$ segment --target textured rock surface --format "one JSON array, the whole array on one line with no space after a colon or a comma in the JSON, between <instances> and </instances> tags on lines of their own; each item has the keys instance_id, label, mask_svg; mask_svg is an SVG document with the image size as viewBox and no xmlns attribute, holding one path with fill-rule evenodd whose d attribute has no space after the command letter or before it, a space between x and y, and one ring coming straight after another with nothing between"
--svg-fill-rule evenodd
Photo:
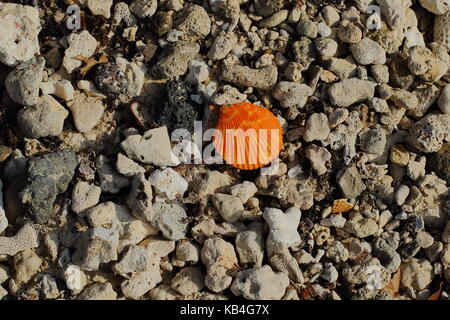
<instances>
[{"instance_id":1,"label":"textured rock surface","mask_svg":"<svg viewBox=\"0 0 450 320\"><path fill-rule=\"evenodd\" d=\"M25 62L20 64L11 72L8 75L5 82L5 86L10 97L17 103L23 105L30 106L38 103L39 89L42 80L45 61L43 57L39 57L37 58L33 58Z\"/></svg>"},{"instance_id":2,"label":"textured rock surface","mask_svg":"<svg viewBox=\"0 0 450 320\"><path fill-rule=\"evenodd\" d=\"M44 223L54 216L53 204L57 195L65 192L74 174L75 169L78 164L74 152L70 150L63 150L53 153L51 153L29 160L27 168L27 182L25 187L20 194L20 199L26 206L30 215L39 223Z\"/></svg>"},{"instance_id":3,"label":"textured rock surface","mask_svg":"<svg viewBox=\"0 0 450 320\"><path fill-rule=\"evenodd\" d=\"M52 97L45 94L44 96L40 97L36 105L25 107L20 110L17 116L17 120L20 127L25 136L32 138L38 138L58 135L63 131L64 121L68 117L69 113L59 102Z\"/></svg>"},{"instance_id":4,"label":"textured rock surface","mask_svg":"<svg viewBox=\"0 0 450 320\"><path fill-rule=\"evenodd\" d=\"M18 4L4 3L0 3L0 18L3 23L0 33L0 61L9 66L13 66L31 59L35 54L39 52L39 48L38 35L41 30L41 26L39 16L39 10L30 6L23 6Z\"/></svg>"}]
</instances>

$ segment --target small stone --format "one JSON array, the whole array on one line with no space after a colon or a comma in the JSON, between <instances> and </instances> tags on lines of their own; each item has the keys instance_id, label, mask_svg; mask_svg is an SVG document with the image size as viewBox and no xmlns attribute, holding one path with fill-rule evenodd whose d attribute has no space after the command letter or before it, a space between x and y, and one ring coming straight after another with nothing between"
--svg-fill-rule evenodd
<instances>
[{"instance_id":1,"label":"small stone","mask_svg":"<svg viewBox=\"0 0 450 320\"><path fill-rule=\"evenodd\" d=\"M9 73L5 81L5 86L9 96L15 102L22 105L29 106L37 104L39 99L39 87L42 81L43 73L45 62L44 58L40 57L36 58L33 58L18 65L13 71Z\"/></svg>"},{"instance_id":2,"label":"small stone","mask_svg":"<svg viewBox=\"0 0 450 320\"><path fill-rule=\"evenodd\" d=\"M345 227L346 231L355 235L359 238L364 238L375 234L378 230L378 226L376 222L372 219L363 217L359 212L352 212L350 216L346 223Z\"/></svg>"},{"instance_id":3,"label":"small stone","mask_svg":"<svg viewBox=\"0 0 450 320\"><path fill-rule=\"evenodd\" d=\"M68 265L64 272L63 277L69 290L70 290L74 293L78 293L82 291L85 286L87 282L87 280L86 276L79 266L73 264L69 264L71 265Z\"/></svg>"},{"instance_id":4,"label":"small stone","mask_svg":"<svg viewBox=\"0 0 450 320\"><path fill-rule=\"evenodd\" d=\"M134 274L138 272L142 272L152 268L151 264L156 264L159 266L160 261L159 257L154 256L149 254L149 252L145 247L134 245L130 245L132 246L128 246L120 261L114 264L112 270L117 274L119 274L128 279Z\"/></svg>"},{"instance_id":5,"label":"small stone","mask_svg":"<svg viewBox=\"0 0 450 320\"><path fill-rule=\"evenodd\" d=\"M314 40L314 44L317 51L322 57L324 59L329 59L335 55L337 51L338 47L338 46L337 42L330 38L322 38L322 37Z\"/></svg>"},{"instance_id":6,"label":"small stone","mask_svg":"<svg viewBox=\"0 0 450 320\"><path fill-rule=\"evenodd\" d=\"M203 7L195 4L185 7L177 16L174 22L174 27L183 33L181 40L196 41L205 37L210 33L211 27L211 22L207 12Z\"/></svg>"},{"instance_id":7,"label":"small stone","mask_svg":"<svg viewBox=\"0 0 450 320\"><path fill-rule=\"evenodd\" d=\"M383 129L379 128L380 129L374 129L368 130L362 135L361 140L361 149L368 153L375 154L381 154L384 152L386 144L386 133Z\"/></svg>"},{"instance_id":8,"label":"small stone","mask_svg":"<svg viewBox=\"0 0 450 320\"><path fill-rule=\"evenodd\" d=\"M316 59L317 55L317 51L316 50L313 42L308 38L303 36L297 41L292 44L292 50L293 60L301 65L303 70L307 70L310 66L312 62Z\"/></svg>"},{"instance_id":9,"label":"small stone","mask_svg":"<svg viewBox=\"0 0 450 320\"><path fill-rule=\"evenodd\" d=\"M401 283L402 287L410 287L416 290L422 290L426 288L431 282L433 278L433 268L429 261L421 259L412 259L412 260L402 264L401 267Z\"/></svg>"},{"instance_id":10,"label":"small stone","mask_svg":"<svg viewBox=\"0 0 450 320\"><path fill-rule=\"evenodd\" d=\"M300 236L297 230L301 215L301 213L299 209L293 207L289 209L284 214L280 209L272 208L266 208L263 213L263 217L266 221L270 228L270 232L267 241L268 250L272 252L281 252L290 247L298 245L301 241Z\"/></svg>"},{"instance_id":11,"label":"small stone","mask_svg":"<svg viewBox=\"0 0 450 320\"><path fill-rule=\"evenodd\" d=\"M409 54L408 65L409 69L413 75L422 75L426 73L430 68L431 63L433 58L433 53L429 49L425 47L416 46L409 49Z\"/></svg>"},{"instance_id":12,"label":"small stone","mask_svg":"<svg viewBox=\"0 0 450 320\"><path fill-rule=\"evenodd\" d=\"M107 282L105 283L96 283L86 288L77 298L77 300L116 300L117 296L116 292L114 291L112 286L111 283Z\"/></svg>"},{"instance_id":13,"label":"small stone","mask_svg":"<svg viewBox=\"0 0 450 320\"><path fill-rule=\"evenodd\" d=\"M2 284L7 280L11 278L11 272L10 268L4 265L0 264L0 284Z\"/></svg>"},{"instance_id":14,"label":"small stone","mask_svg":"<svg viewBox=\"0 0 450 320\"><path fill-rule=\"evenodd\" d=\"M285 79L291 82L299 82L302 78L302 74L303 66L300 64L296 62L289 62L284 72Z\"/></svg>"},{"instance_id":15,"label":"small stone","mask_svg":"<svg viewBox=\"0 0 450 320\"><path fill-rule=\"evenodd\" d=\"M57 286L57 282L55 278L48 274L44 274L40 278L38 286L40 287L40 291L42 298L48 300L55 299L59 298L60 292Z\"/></svg>"},{"instance_id":16,"label":"small stone","mask_svg":"<svg viewBox=\"0 0 450 320\"><path fill-rule=\"evenodd\" d=\"M332 157L331 153L325 148L317 146L313 144L312 144L306 149L305 154L306 158L307 157L310 162L312 167L316 172L319 176L324 174L328 171L327 164L331 159Z\"/></svg>"},{"instance_id":17,"label":"small stone","mask_svg":"<svg viewBox=\"0 0 450 320\"><path fill-rule=\"evenodd\" d=\"M182 198L188 187L188 182L178 173L170 168L162 170L156 170L149 176L148 181L152 184L155 189L157 195L170 200L176 199L178 197Z\"/></svg>"},{"instance_id":18,"label":"small stone","mask_svg":"<svg viewBox=\"0 0 450 320\"><path fill-rule=\"evenodd\" d=\"M123 176L116 172L113 165L111 160L102 155L96 158L97 171L100 182L100 187L102 191L114 194L118 193L121 189L125 187L130 185L130 182L128 178Z\"/></svg>"},{"instance_id":19,"label":"small stone","mask_svg":"<svg viewBox=\"0 0 450 320\"><path fill-rule=\"evenodd\" d=\"M261 267L264 255L263 247L264 247L262 232L257 229L252 230L239 232L236 237L236 248L239 255L239 260L241 264L251 264L255 267Z\"/></svg>"},{"instance_id":20,"label":"small stone","mask_svg":"<svg viewBox=\"0 0 450 320\"><path fill-rule=\"evenodd\" d=\"M257 192L257 188L255 184L251 182L247 181L245 181L241 184L235 185L231 188L231 194L235 197L239 198L243 204L247 203L248 200Z\"/></svg>"},{"instance_id":21,"label":"small stone","mask_svg":"<svg viewBox=\"0 0 450 320\"><path fill-rule=\"evenodd\" d=\"M258 89L267 90L272 90L276 83L278 75L277 67L272 65L264 67L260 69L252 69L248 67L235 64L236 65L228 65L223 68L221 76L222 80L236 84L240 86L246 86L253 87Z\"/></svg>"},{"instance_id":22,"label":"small stone","mask_svg":"<svg viewBox=\"0 0 450 320\"><path fill-rule=\"evenodd\" d=\"M129 157L134 160L142 163L151 164L159 166L175 166L179 164L178 158L172 153L170 140L166 127L159 127L161 128L152 129L145 132L143 136L139 135L129 135L121 144L121 146Z\"/></svg>"},{"instance_id":23,"label":"small stone","mask_svg":"<svg viewBox=\"0 0 450 320\"><path fill-rule=\"evenodd\" d=\"M307 119L305 127L305 132L303 138L306 142L311 142L315 140L321 141L327 139L330 132L329 124L328 123L328 119L326 115L322 113L314 113Z\"/></svg>"},{"instance_id":24,"label":"small stone","mask_svg":"<svg viewBox=\"0 0 450 320\"><path fill-rule=\"evenodd\" d=\"M111 18L111 14L110 10L112 6L113 2L113 0L87 0L87 5L93 15L101 15L107 19Z\"/></svg>"},{"instance_id":25,"label":"small stone","mask_svg":"<svg viewBox=\"0 0 450 320\"><path fill-rule=\"evenodd\" d=\"M190 266L182 269L173 277L171 283L171 287L179 293L186 296L189 295L194 294L200 291L204 288L204 276L203 271L198 267Z\"/></svg>"},{"instance_id":26,"label":"small stone","mask_svg":"<svg viewBox=\"0 0 450 320\"><path fill-rule=\"evenodd\" d=\"M280 81L273 90L272 94L276 99L280 101L282 107L287 108L293 107L302 108L304 107L307 101L308 97L312 95L312 90L308 85L292 82L284 81Z\"/></svg>"},{"instance_id":27,"label":"small stone","mask_svg":"<svg viewBox=\"0 0 450 320\"><path fill-rule=\"evenodd\" d=\"M289 284L289 279L287 275L281 272L276 273L272 271L271 267L267 265L256 269L252 269L239 272L234 281L231 290L235 296L242 296L246 299L251 300L278 300L283 297Z\"/></svg>"},{"instance_id":28,"label":"small stone","mask_svg":"<svg viewBox=\"0 0 450 320\"><path fill-rule=\"evenodd\" d=\"M174 12L172 11L157 11L152 17L151 22L151 26L154 31L155 35L159 36L158 37L162 36L171 30L173 25L173 18Z\"/></svg>"},{"instance_id":29,"label":"small stone","mask_svg":"<svg viewBox=\"0 0 450 320\"><path fill-rule=\"evenodd\" d=\"M238 262L234 248L232 244L220 238L214 237L206 240L201 251L201 259L207 270L207 274L205 281L206 286L213 292L220 292L228 288L233 280L233 278L227 274L228 270L234 268Z\"/></svg>"},{"instance_id":30,"label":"small stone","mask_svg":"<svg viewBox=\"0 0 450 320\"><path fill-rule=\"evenodd\" d=\"M373 255L378 258L383 265L385 267L392 273L396 272L401 264L401 260L400 256L385 240L381 238L377 238L373 243Z\"/></svg>"},{"instance_id":31,"label":"small stone","mask_svg":"<svg viewBox=\"0 0 450 320\"><path fill-rule=\"evenodd\" d=\"M33 249L29 249L16 254L14 257L15 281L19 284L24 284L29 282L33 276L37 274L40 268L43 261L35 252Z\"/></svg>"},{"instance_id":32,"label":"small stone","mask_svg":"<svg viewBox=\"0 0 450 320\"><path fill-rule=\"evenodd\" d=\"M85 214L90 225L94 227L108 225L113 223L115 218L114 216L115 212L115 204L111 202L107 202L98 205L87 210Z\"/></svg>"},{"instance_id":33,"label":"small stone","mask_svg":"<svg viewBox=\"0 0 450 320\"><path fill-rule=\"evenodd\" d=\"M450 84L447 84L442 91L442 92L438 100L438 105L442 112L446 114L450 114Z\"/></svg>"},{"instance_id":34,"label":"small stone","mask_svg":"<svg viewBox=\"0 0 450 320\"><path fill-rule=\"evenodd\" d=\"M229 85L224 85L223 87L218 89L212 98L211 102L215 105L230 105L241 102L245 101L247 99L247 95L246 94L242 94L239 90Z\"/></svg>"},{"instance_id":35,"label":"small stone","mask_svg":"<svg viewBox=\"0 0 450 320\"><path fill-rule=\"evenodd\" d=\"M373 97L375 92L374 85L371 81L363 80L356 78L349 78L341 81L332 85L328 91L330 98L332 104L339 107L347 107L353 104L358 102L362 102Z\"/></svg>"},{"instance_id":36,"label":"small stone","mask_svg":"<svg viewBox=\"0 0 450 320\"><path fill-rule=\"evenodd\" d=\"M67 38L67 42L69 45L65 52L65 55L62 64L69 74L71 74L78 68L82 66L82 61L75 58L77 56L81 56L87 59L91 57L97 49L98 43L94 37L88 32L88 31L84 30L79 33L71 33Z\"/></svg>"},{"instance_id":37,"label":"small stone","mask_svg":"<svg viewBox=\"0 0 450 320\"><path fill-rule=\"evenodd\" d=\"M56 100L53 97L46 95L40 97L36 105L24 107L19 112L17 116L17 121L24 135L31 138L38 138L59 135L63 130L64 121L68 116L69 112Z\"/></svg>"},{"instance_id":38,"label":"small stone","mask_svg":"<svg viewBox=\"0 0 450 320\"><path fill-rule=\"evenodd\" d=\"M152 71L154 76L160 79L168 79L173 78L177 76L184 75L188 70L189 61L193 60L200 50L200 46L194 42L179 41L168 45L161 54L158 59L158 63L153 66Z\"/></svg>"},{"instance_id":39,"label":"small stone","mask_svg":"<svg viewBox=\"0 0 450 320\"><path fill-rule=\"evenodd\" d=\"M153 204L153 208L154 214L153 213L151 224L156 228L161 231L164 237L171 240L179 240L185 237L187 230L187 222L186 220L187 216L185 211L183 207L177 204L169 204L158 202Z\"/></svg>"},{"instance_id":40,"label":"small stone","mask_svg":"<svg viewBox=\"0 0 450 320\"><path fill-rule=\"evenodd\" d=\"M303 249L298 252L294 254L295 259L296 259L299 264L309 264L315 262L315 258L309 253L305 251Z\"/></svg>"},{"instance_id":41,"label":"small stone","mask_svg":"<svg viewBox=\"0 0 450 320\"><path fill-rule=\"evenodd\" d=\"M176 256L179 260L195 264L197 263L199 259L200 251L199 247L195 244L189 241L182 241L184 242L179 242L176 247Z\"/></svg>"},{"instance_id":42,"label":"small stone","mask_svg":"<svg viewBox=\"0 0 450 320\"><path fill-rule=\"evenodd\" d=\"M88 183L83 181L79 181L75 186L73 190L72 197L72 209L75 213L79 214L87 209L92 207L98 204L101 192L101 188L95 185L92 185Z\"/></svg>"},{"instance_id":43,"label":"small stone","mask_svg":"<svg viewBox=\"0 0 450 320\"><path fill-rule=\"evenodd\" d=\"M303 20L298 23L296 27L297 33L301 36L305 36L309 38L314 39L317 37L318 33L318 28L316 23L310 20Z\"/></svg>"},{"instance_id":44,"label":"small stone","mask_svg":"<svg viewBox=\"0 0 450 320\"><path fill-rule=\"evenodd\" d=\"M407 166L410 160L410 154L403 145L399 144L398 144L391 146L390 159L394 164L401 166Z\"/></svg>"},{"instance_id":45,"label":"small stone","mask_svg":"<svg viewBox=\"0 0 450 320\"><path fill-rule=\"evenodd\" d=\"M74 96L75 90L70 81L66 80L61 80L57 81L54 81L44 82L40 84L40 88L43 94L46 95L54 95L64 100L65 101L69 101L73 100Z\"/></svg>"},{"instance_id":46,"label":"small stone","mask_svg":"<svg viewBox=\"0 0 450 320\"><path fill-rule=\"evenodd\" d=\"M339 28L338 35L339 39L345 43L351 44L355 44L360 42L362 39L362 32L360 28L359 28L355 25L351 23L346 25Z\"/></svg>"},{"instance_id":47,"label":"small stone","mask_svg":"<svg viewBox=\"0 0 450 320\"><path fill-rule=\"evenodd\" d=\"M216 37L207 54L207 56L209 59L214 61L224 59L231 51L237 43L237 36L233 33L229 33L225 35L220 35Z\"/></svg>"},{"instance_id":48,"label":"small stone","mask_svg":"<svg viewBox=\"0 0 450 320\"><path fill-rule=\"evenodd\" d=\"M404 108L408 110L413 110L417 108L419 101L415 94L402 89L392 88L385 84L383 84L377 87L381 98L391 101L399 108Z\"/></svg>"},{"instance_id":49,"label":"small stone","mask_svg":"<svg viewBox=\"0 0 450 320\"><path fill-rule=\"evenodd\" d=\"M340 215L336 214L338 215L333 215L332 217L328 218L326 218L320 221L320 225L328 227L334 227L340 229L344 227L346 222L346 219Z\"/></svg>"},{"instance_id":50,"label":"small stone","mask_svg":"<svg viewBox=\"0 0 450 320\"><path fill-rule=\"evenodd\" d=\"M144 173L147 171L137 163L119 152L117 156L116 166L116 170L121 174L127 177L131 178L136 175L140 173Z\"/></svg>"},{"instance_id":51,"label":"small stone","mask_svg":"<svg viewBox=\"0 0 450 320\"><path fill-rule=\"evenodd\" d=\"M6 65L11 67L29 60L39 53L39 44L38 35L42 28L40 23L39 10L35 7L9 3L0 3L0 19L2 22L2 27L0 33L0 61Z\"/></svg>"},{"instance_id":52,"label":"small stone","mask_svg":"<svg viewBox=\"0 0 450 320\"><path fill-rule=\"evenodd\" d=\"M330 27L323 22L319 22L317 26L319 35L323 37L329 37L331 35L332 31Z\"/></svg>"},{"instance_id":53,"label":"small stone","mask_svg":"<svg viewBox=\"0 0 450 320\"><path fill-rule=\"evenodd\" d=\"M441 260L442 262L445 266L449 266L450 264L450 245L445 243L444 248L441 254Z\"/></svg>"},{"instance_id":54,"label":"small stone","mask_svg":"<svg viewBox=\"0 0 450 320\"><path fill-rule=\"evenodd\" d=\"M244 213L244 209L242 201L238 197L231 195L219 193L213 196L212 200L215 206L224 220L232 223L237 221L242 218Z\"/></svg>"},{"instance_id":55,"label":"small stone","mask_svg":"<svg viewBox=\"0 0 450 320\"><path fill-rule=\"evenodd\" d=\"M449 115L445 115L429 114L414 124L409 131L409 134L407 138L408 143L420 151L427 153L439 151L443 144L443 141L449 139L450 131L448 124L450 120Z\"/></svg>"},{"instance_id":56,"label":"small stone","mask_svg":"<svg viewBox=\"0 0 450 320\"><path fill-rule=\"evenodd\" d=\"M71 111L74 120L75 126L79 132L84 133L88 132L94 128L100 120L103 114L105 107L100 99L93 97L89 97L83 94L76 94L73 101L67 104L67 105Z\"/></svg>"},{"instance_id":57,"label":"small stone","mask_svg":"<svg viewBox=\"0 0 450 320\"><path fill-rule=\"evenodd\" d=\"M416 240L420 247L424 249L426 249L432 246L434 242L434 239L432 235L425 231L421 231L417 233Z\"/></svg>"},{"instance_id":58,"label":"small stone","mask_svg":"<svg viewBox=\"0 0 450 320\"><path fill-rule=\"evenodd\" d=\"M232 178L228 175L215 170L213 171L209 171L204 175L201 176L200 180L197 181L194 187L197 193L200 198L209 198L216 193L223 191L227 187L232 183Z\"/></svg>"},{"instance_id":59,"label":"small stone","mask_svg":"<svg viewBox=\"0 0 450 320\"><path fill-rule=\"evenodd\" d=\"M382 15L383 15L388 25L393 29L398 29L404 26L407 15L406 14L406 10L410 5L410 1L400 1L394 2L387 0L376 0L376 1L380 7Z\"/></svg>"},{"instance_id":60,"label":"small stone","mask_svg":"<svg viewBox=\"0 0 450 320\"><path fill-rule=\"evenodd\" d=\"M384 99L374 97L370 99L369 99L367 103L369 107L375 111L375 112L384 113L388 113L389 111L389 107L387 101Z\"/></svg>"},{"instance_id":61,"label":"small stone","mask_svg":"<svg viewBox=\"0 0 450 320\"><path fill-rule=\"evenodd\" d=\"M357 66L357 65L347 59L342 59L333 57L329 60L328 61L329 67L328 65L328 70L332 72L338 76L341 80L346 79L356 74Z\"/></svg>"},{"instance_id":62,"label":"small stone","mask_svg":"<svg viewBox=\"0 0 450 320\"><path fill-rule=\"evenodd\" d=\"M129 7L131 12L138 17L138 18L143 19L150 17L156 12L157 6L157 0L134 0L130 5Z\"/></svg>"},{"instance_id":63,"label":"small stone","mask_svg":"<svg viewBox=\"0 0 450 320\"><path fill-rule=\"evenodd\" d=\"M0 256L6 255L7 256L14 256L18 253L26 250L38 247L39 244L37 231L29 224L25 224L17 233L14 237L0 237Z\"/></svg>"},{"instance_id":64,"label":"small stone","mask_svg":"<svg viewBox=\"0 0 450 320\"><path fill-rule=\"evenodd\" d=\"M287 249L283 251L276 253L269 253L269 263L273 270L287 274L288 276L294 283L301 284L304 282L303 274L297 262Z\"/></svg>"},{"instance_id":65,"label":"small stone","mask_svg":"<svg viewBox=\"0 0 450 320\"><path fill-rule=\"evenodd\" d=\"M8 159L8 158L13 152L12 148L8 146L4 145L0 145L0 163L1 163Z\"/></svg>"},{"instance_id":66,"label":"small stone","mask_svg":"<svg viewBox=\"0 0 450 320\"><path fill-rule=\"evenodd\" d=\"M399 206L403 205L406 200L407 196L408 197L410 190L408 186L404 185L400 185L397 190L395 196L395 200L398 206L399 204Z\"/></svg>"},{"instance_id":67,"label":"small stone","mask_svg":"<svg viewBox=\"0 0 450 320\"><path fill-rule=\"evenodd\" d=\"M145 75L147 71L147 67L143 63L136 61L130 62L125 59L120 57L116 57L116 63L119 68L123 73L126 79L126 80L121 78L116 80L116 83L122 83L122 87L126 87L126 91L125 91L129 98L133 98L137 96L141 95L145 80Z\"/></svg>"},{"instance_id":68,"label":"small stone","mask_svg":"<svg viewBox=\"0 0 450 320\"><path fill-rule=\"evenodd\" d=\"M434 22L434 41L439 43L441 44L449 50L450 48L450 34L449 30L450 22L450 10L447 11L447 12L441 15L436 16Z\"/></svg>"},{"instance_id":69,"label":"small stone","mask_svg":"<svg viewBox=\"0 0 450 320\"><path fill-rule=\"evenodd\" d=\"M371 71L372 75L377 82L382 84L384 83L388 83L389 81L389 67L385 65L372 65L371 67Z\"/></svg>"},{"instance_id":70,"label":"small stone","mask_svg":"<svg viewBox=\"0 0 450 320\"><path fill-rule=\"evenodd\" d=\"M80 244L74 254L73 260L84 270L89 271L97 270L101 264L118 260L118 250L117 250L119 238L119 233L115 230L106 229L102 227L95 227L84 233L80 240Z\"/></svg>"},{"instance_id":71,"label":"small stone","mask_svg":"<svg viewBox=\"0 0 450 320\"><path fill-rule=\"evenodd\" d=\"M361 192L365 190L365 185L361 178L356 166L352 166L340 171L337 176L338 181L337 182L343 194L347 198L352 199L358 197L361 193Z\"/></svg>"},{"instance_id":72,"label":"small stone","mask_svg":"<svg viewBox=\"0 0 450 320\"><path fill-rule=\"evenodd\" d=\"M358 63L362 65L379 64L386 64L386 53L384 49L381 45L374 41L368 38L363 38L359 43L351 44L350 47L350 51L352 52L353 56Z\"/></svg>"},{"instance_id":73,"label":"small stone","mask_svg":"<svg viewBox=\"0 0 450 320\"><path fill-rule=\"evenodd\" d=\"M161 105L161 108L156 112L159 112L158 119L158 123L162 126L166 126L170 133L178 129L185 129L194 134L194 122L199 120L199 111L198 104L194 103L191 99L192 90L191 89L187 82L179 80L168 80L165 85L165 89L167 97ZM199 83L195 84L199 86Z\"/></svg>"},{"instance_id":74,"label":"small stone","mask_svg":"<svg viewBox=\"0 0 450 320\"><path fill-rule=\"evenodd\" d=\"M435 241L430 247L425 250L426 254L428 258L431 262L434 262L438 260L440 255L442 252L444 246L441 242L437 241Z\"/></svg>"},{"instance_id":75,"label":"small stone","mask_svg":"<svg viewBox=\"0 0 450 320\"><path fill-rule=\"evenodd\" d=\"M259 20L258 26L261 28L271 28L275 27L279 25L288 18L289 10L281 10L277 12L276 12L264 19L260 21Z\"/></svg>"},{"instance_id":76,"label":"small stone","mask_svg":"<svg viewBox=\"0 0 450 320\"><path fill-rule=\"evenodd\" d=\"M321 273L320 276L325 280L330 283L333 283L337 281L339 275L338 272L334 266L330 263L326 263L324 268L323 268Z\"/></svg>"},{"instance_id":77,"label":"small stone","mask_svg":"<svg viewBox=\"0 0 450 320\"><path fill-rule=\"evenodd\" d=\"M152 210L153 195L152 186L150 182L146 179L144 173L139 174L134 176L132 180L132 189L128 197L127 204L131 210L133 215L137 218L149 222L151 221L153 211Z\"/></svg>"},{"instance_id":78,"label":"small stone","mask_svg":"<svg viewBox=\"0 0 450 320\"><path fill-rule=\"evenodd\" d=\"M363 264L357 264L351 267L349 266L345 267L342 271L342 275L345 280L352 284L365 284L367 289L375 290L379 290L388 284L391 277L391 273L385 268L377 263L372 263L368 262Z\"/></svg>"},{"instance_id":79,"label":"small stone","mask_svg":"<svg viewBox=\"0 0 450 320\"><path fill-rule=\"evenodd\" d=\"M331 27L332 27L337 24L340 20L340 16L338 11L332 6L328 5L329 6L325 6L322 10L322 14L324 18L327 25Z\"/></svg>"},{"instance_id":80,"label":"small stone","mask_svg":"<svg viewBox=\"0 0 450 320\"><path fill-rule=\"evenodd\" d=\"M54 216L53 208L53 204L58 194L65 192L74 174L75 169L78 164L75 154L72 150L63 150L52 153L49 153L29 160L27 168L27 182L25 187L20 194L20 199L22 203L26 205L29 213L35 218L38 223L45 223Z\"/></svg>"},{"instance_id":81,"label":"small stone","mask_svg":"<svg viewBox=\"0 0 450 320\"><path fill-rule=\"evenodd\" d=\"M344 262L348 260L349 254L349 252L347 248L339 241L334 241L331 245L327 247L326 256L334 262L339 264Z\"/></svg>"},{"instance_id":82,"label":"small stone","mask_svg":"<svg viewBox=\"0 0 450 320\"><path fill-rule=\"evenodd\" d=\"M445 1L447 0L419 0L421 6L423 7L432 13L436 15L441 15L445 13L449 10L449 6L448 2Z\"/></svg>"},{"instance_id":83,"label":"small stone","mask_svg":"<svg viewBox=\"0 0 450 320\"><path fill-rule=\"evenodd\" d=\"M450 221L448 222L447 222L443 232L442 235L442 240L443 242L448 244L449 242L450 244Z\"/></svg>"}]
</instances>

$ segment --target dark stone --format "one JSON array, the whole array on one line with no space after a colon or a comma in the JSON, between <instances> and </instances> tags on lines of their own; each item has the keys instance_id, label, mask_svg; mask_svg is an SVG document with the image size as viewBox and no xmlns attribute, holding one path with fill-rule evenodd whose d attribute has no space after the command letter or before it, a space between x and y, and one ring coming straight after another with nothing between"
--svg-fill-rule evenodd
<instances>
[{"instance_id":1,"label":"dark stone","mask_svg":"<svg viewBox=\"0 0 450 320\"><path fill-rule=\"evenodd\" d=\"M446 142L443 146L439 151L432 156L430 163L430 171L436 171L436 174L442 179L446 181L449 186L450 184L450 142Z\"/></svg>"},{"instance_id":2,"label":"dark stone","mask_svg":"<svg viewBox=\"0 0 450 320\"><path fill-rule=\"evenodd\" d=\"M412 258L419 252L421 248L418 242L416 241L412 241L412 242L402 245L398 250L399 253L402 259L403 260L407 260Z\"/></svg>"},{"instance_id":3,"label":"dark stone","mask_svg":"<svg viewBox=\"0 0 450 320\"><path fill-rule=\"evenodd\" d=\"M96 67L94 78L94 82L97 88L103 93L107 95L114 96L127 92L128 88L128 81L126 76L123 71L119 68L117 64L113 63L104 63L97 66Z\"/></svg>"},{"instance_id":4,"label":"dark stone","mask_svg":"<svg viewBox=\"0 0 450 320\"><path fill-rule=\"evenodd\" d=\"M190 88L182 81L171 80L167 82L165 87L166 91L166 99L163 103L161 109L159 112L159 117L157 114L158 124L162 126L166 125L170 132L182 128L187 130L192 134L194 131L194 121L199 120L200 119L199 106L190 100Z\"/></svg>"},{"instance_id":5,"label":"dark stone","mask_svg":"<svg viewBox=\"0 0 450 320\"><path fill-rule=\"evenodd\" d=\"M77 160L75 152L71 150L62 150L53 153L49 153L29 160L27 167L27 181L25 186L20 195L20 200L26 207L30 215L35 219L37 223L43 224L47 223L49 219L53 217L53 205L58 194L65 192L73 177L75 169L77 165Z\"/></svg>"}]
</instances>

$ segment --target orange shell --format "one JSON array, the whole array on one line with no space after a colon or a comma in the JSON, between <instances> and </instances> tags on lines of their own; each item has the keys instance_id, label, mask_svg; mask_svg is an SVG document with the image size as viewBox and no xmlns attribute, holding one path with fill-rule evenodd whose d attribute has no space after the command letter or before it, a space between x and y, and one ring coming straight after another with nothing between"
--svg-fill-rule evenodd
<instances>
[{"instance_id":1,"label":"orange shell","mask_svg":"<svg viewBox=\"0 0 450 320\"><path fill-rule=\"evenodd\" d=\"M245 102L241 102L230 106L224 106L220 108L220 114L217 123L216 128L222 135L212 139L216 150L223 158L227 163L237 168L245 170L252 170L260 168L270 163L278 157L283 145L283 134L281 124L275 115L266 108Z\"/></svg>"},{"instance_id":2,"label":"orange shell","mask_svg":"<svg viewBox=\"0 0 450 320\"><path fill-rule=\"evenodd\" d=\"M340 199L338 200L334 200L332 211L332 213L344 213L348 212L353 209L354 206L345 199Z\"/></svg>"}]
</instances>

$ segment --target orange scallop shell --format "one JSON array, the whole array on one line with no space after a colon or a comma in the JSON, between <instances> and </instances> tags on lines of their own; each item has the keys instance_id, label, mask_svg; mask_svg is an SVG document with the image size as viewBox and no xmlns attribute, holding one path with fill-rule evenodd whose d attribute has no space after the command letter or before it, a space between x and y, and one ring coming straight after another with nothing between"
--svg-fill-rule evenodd
<instances>
[{"instance_id":1,"label":"orange scallop shell","mask_svg":"<svg viewBox=\"0 0 450 320\"><path fill-rule=\"evenodd\" d=\"M283 145L283 133L281 125L276 116L266 108L245 102L241 102L230 106L222 106L220 109L220 114L217 122L216 129L222 134L213 138L214 147L227 163L237 168L245 170L252 170L260 168L270 163L278 157Z\"/></svg>"}]
</instances>

